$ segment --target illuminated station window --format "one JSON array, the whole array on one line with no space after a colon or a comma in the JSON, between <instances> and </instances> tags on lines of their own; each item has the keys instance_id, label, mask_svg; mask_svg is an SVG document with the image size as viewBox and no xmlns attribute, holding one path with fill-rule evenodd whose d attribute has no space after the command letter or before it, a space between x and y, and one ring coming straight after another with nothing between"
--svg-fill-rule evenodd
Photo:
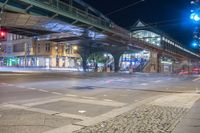
<instances>
[{"instance_id":1,"label":"illuminated station window","mask_svg":"<svg viewBox=\"0 0 200 133\"><path fill-rule=\"evenodd\" d=\"M159 46L160 46L161 42L161 36L155 33L149 31L143 30L139 30L135 31L132 33L133 37L138 38L147 42L154 45Z\"/></svg>"}]
</instances>

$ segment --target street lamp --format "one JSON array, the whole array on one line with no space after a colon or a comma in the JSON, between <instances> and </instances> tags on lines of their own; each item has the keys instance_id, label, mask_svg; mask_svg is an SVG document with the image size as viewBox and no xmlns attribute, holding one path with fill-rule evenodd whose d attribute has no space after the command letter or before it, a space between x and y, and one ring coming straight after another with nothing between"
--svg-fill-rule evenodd
<instances>
[{"instance_id":1,"label":"street lamp","mask_svg":"<svg viewBox=\"0 0 200 133\"><path fill-rule=\"evenodd\" d=\"M199 13L195 12L190 15L190 19L194 20L195 22L199 22L200 21L200 17Z\"/></svg>"},{"instance_id":2,"label":"street lamp","mask_svg":"<svg viewBox=\"0 0 200 133\"><path fill-rule=\"evenodd\" d=\"M79 46L76 45L72 46L72 49L75 51L79 50L78 49L78 47Z\"/></svg>"}]
</instances>

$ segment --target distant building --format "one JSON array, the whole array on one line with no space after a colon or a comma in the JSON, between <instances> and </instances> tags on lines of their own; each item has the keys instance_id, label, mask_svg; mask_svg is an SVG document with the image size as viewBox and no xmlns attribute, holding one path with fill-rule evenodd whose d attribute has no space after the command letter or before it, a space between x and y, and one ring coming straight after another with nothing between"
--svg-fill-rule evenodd
<instances>
[{"instance_id":1,"label":"distant building","mask_svg":"<svg viewBox=\"0 0 200 133\"><path fill-rule=\"evenodd\" d=\"M155 28L150 26L139 20L131 27L130 31L132 32L131 36L132 36L139 39L149 43L150 44L156 46L154 47L159 47L165 50L169 50L175 53L177 53L181 52L180 49L184 51L186 55L187 53L199 56L195 53L190 51L185 48L178 42L173 39L161 31ZM167 73L175 71L177 68L175 64L179 62L170 57L164 56L166 57L161 57L159 61L159 69L158 67L159 72L165 72ZM152 64L149 64L150 70L152 69L156 67ZM153 59L154 54L151 54L150 59ZM149 61L152 62L154 61Z\"/></svg>"}]
</instances>

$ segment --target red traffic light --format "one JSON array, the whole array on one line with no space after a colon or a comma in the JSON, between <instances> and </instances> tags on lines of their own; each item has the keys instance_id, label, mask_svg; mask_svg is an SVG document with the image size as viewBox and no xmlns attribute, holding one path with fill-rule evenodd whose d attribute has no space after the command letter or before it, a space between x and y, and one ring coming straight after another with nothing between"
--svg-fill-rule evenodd
<instances>
[{"instance_id":1,"label":"red traffic light","mask_svg":"<svg viewBox=\"0 0 200 133\"><path fill-rule=\"evenodd\" d=\"M1 31L0 34L1 37L4 37L5 36L5 32L3 31Z\"/></svg>"},{"instance_id":2,"label":"red traffic light","mask_svg":"<svg viewBox=\"0 0 200 133\"><path fill-rule=\"evenodd\" d=\"M0 31L0 39L1 41L5 41L6 39L6 32L1 30Z\"/></svg>"}]
</instances>

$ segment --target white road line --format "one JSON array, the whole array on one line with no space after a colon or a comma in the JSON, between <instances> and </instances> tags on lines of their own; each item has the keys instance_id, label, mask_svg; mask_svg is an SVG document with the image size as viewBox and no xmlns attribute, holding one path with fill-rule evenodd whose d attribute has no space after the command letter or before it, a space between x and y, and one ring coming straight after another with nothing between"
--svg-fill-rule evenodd
<instances>
[{"instance_id":1,"label":"white road line","mask_svg":"<svg viewBox=\"0 0 200 133\"><path fill-rule=\"evenodd\" d=\"M8 86L12 87L16 85L11 84L7 84L7 86Z\"/></svg>"},{"instance_id":2,"label":"white road line","mask_svg":"<svg viewBox=\"0 0 200 133\"><path fill-rule=\"evenodd\" d=\"M47 90L39 89L39 91L44 92L49 92Z\"/></svg>"},{"instance_id":3,"label":"white road line","mask_svg":"<svg viewBox=\"0 0 200 133\"><path fill-rule=\"evenodd\" d=\"M66 113L62 113L55 111L43 109L31 107L27 107L22 105L6 104L4 104L3 107L18 109L21 109L35 112L42 113L50 115L54 115L59 116L72 118L77 119L86 120L91 118L92 117L88 117L72 114ZM81 110L78 112L82 114L86 112L85 110ZM1 118L1 113L0 116Z\"/></svg>"},{"instance_id":4,"label":"white road line","mask_svg":"<svg viewBox=\"0 0 200 133\"><path fill-rule=\"evenodd\" d=\"M36 88L26 88L32 90L36 90Z\"/></svg>"},{"instance_id":5,"label":"white road line","mask_svg":"<svg viewBox=\"0 0 200 133\"><path fill-rule=\"evenodd\" d=\"M108 101L100 100L93 100L89 99L75 98L63 97L65 98L61 98L63 102L64 101L73 102L80 103L89 104L98 105L107 106L116 107L120 107L126 105L126 103L116 102L117 101L112 101L109 99L106 100Z\"/></svg>"},{"instance_id":6,"label":"white road line","mask_svg":"<svg viewBox=\"0 0 200 133\"><path fill-rule=\"evenodd\" d=\"M113 100L108 99L104 99L104 101L112 102Z\"/></svg>"},{"instance_id":7,"label":"white road line","mask_svg":"<svg viewBox=\"0 0 200 133\"><path fill-rule=\"evenodd\" d=\"M149 85L147 83L143 83L139 85L145 86Z\"/></svg>"},{"instance_id":8,"label":"white road line","mask_svg":"<svg viewBox=\"0 0 200 133\"><path fill-rule=\"evenodd\" d=\"M60 95L64 95L62 93L54 92L50 92L53 94Z\"/></svg>"},{"instance_id":9,"label":"white road line","mask_svg":"<svg viewBox=\"0 0 200 133\"><path fill-rule=\"evenodd\" d=\"M79 110L78 112L82 114L87 112L84 110Z\"/></svg>"},{"instance_id":10,"label":"white road line","mask_svg":"<svg viewBox=\"0 0 200 133\"><path fill-rule=\"evenodd\" d=\"M3 85L7 85L9 83L0 83Z\"/></svg>"},{"instance_id":11,"label":"white road line","mask_svg":"<svg viewBox=\"0 0 200 133\"><path fill-rule=\"evenodd\" d=\"M73 97L77 97L79 96L71 94L67 94L64 96Z\"/></svg>"},{"instance_id":12,"label":"white road line","mask_svg":"<svg viewBox=\"0 0 200 133\"><path fill-rule=\"evenodd\" d=\"M152 81L155 83L159 83L163 80L155 80L157 81Z\"/></svg>"},{"instance_id":13,"label":"white road line","mask_svg":"<svg viewBox=\"0 0 200 133\"><path fill-rule=\"evenodd\" d=\"M66 113L59 113L61 114L56 114L56 116L59 116L71 118L85 120L90 119L90 117L87 117L79 115L72 114Z\"/></svg>"},{"instance_id":14,"label":"white road line","mask_svg":"<svg viewBox=\"0 0 200 133\"><path fill-rule=\"evenodd\" d=\"M91 99L97 99L94 97L87 97L84 96L80 98Z\"/></svg>"},{"instance_id":15,"label":"white road line","mask_svg":"<svg viewBox=\"0 0 200 133\"><path fill-rule=\"evenodd\" d=\"M31 103L23 104L23 106L28 106L28 107L40 105L48 103L57 102L63 99L58 98L56 99L49 99L36 102Z\"/></svg>"},{"instance_id":16,"label":"white road line","mask_svg":"<svg viewBox=\"0 0 200 133\"><path fill-rule=\"evenodd\" d=\"M197 81L200 80L200 78L195 78L195 79L191 81L195 82Z\"/></svg>"},{"instance_id":17,"label":"white road line","mask_svg":"<svg viewBox=\"0 0 200 133\"><path fill-rule=\"evenodd\" d=\"M59 112L48 110L36 108L33 108L20 105L8 104L4 105L4 107L5 107L17 109L21 109L30 111L42 113L51 115L56 114L60 113Z\"/></svg>"}]
</instances>

